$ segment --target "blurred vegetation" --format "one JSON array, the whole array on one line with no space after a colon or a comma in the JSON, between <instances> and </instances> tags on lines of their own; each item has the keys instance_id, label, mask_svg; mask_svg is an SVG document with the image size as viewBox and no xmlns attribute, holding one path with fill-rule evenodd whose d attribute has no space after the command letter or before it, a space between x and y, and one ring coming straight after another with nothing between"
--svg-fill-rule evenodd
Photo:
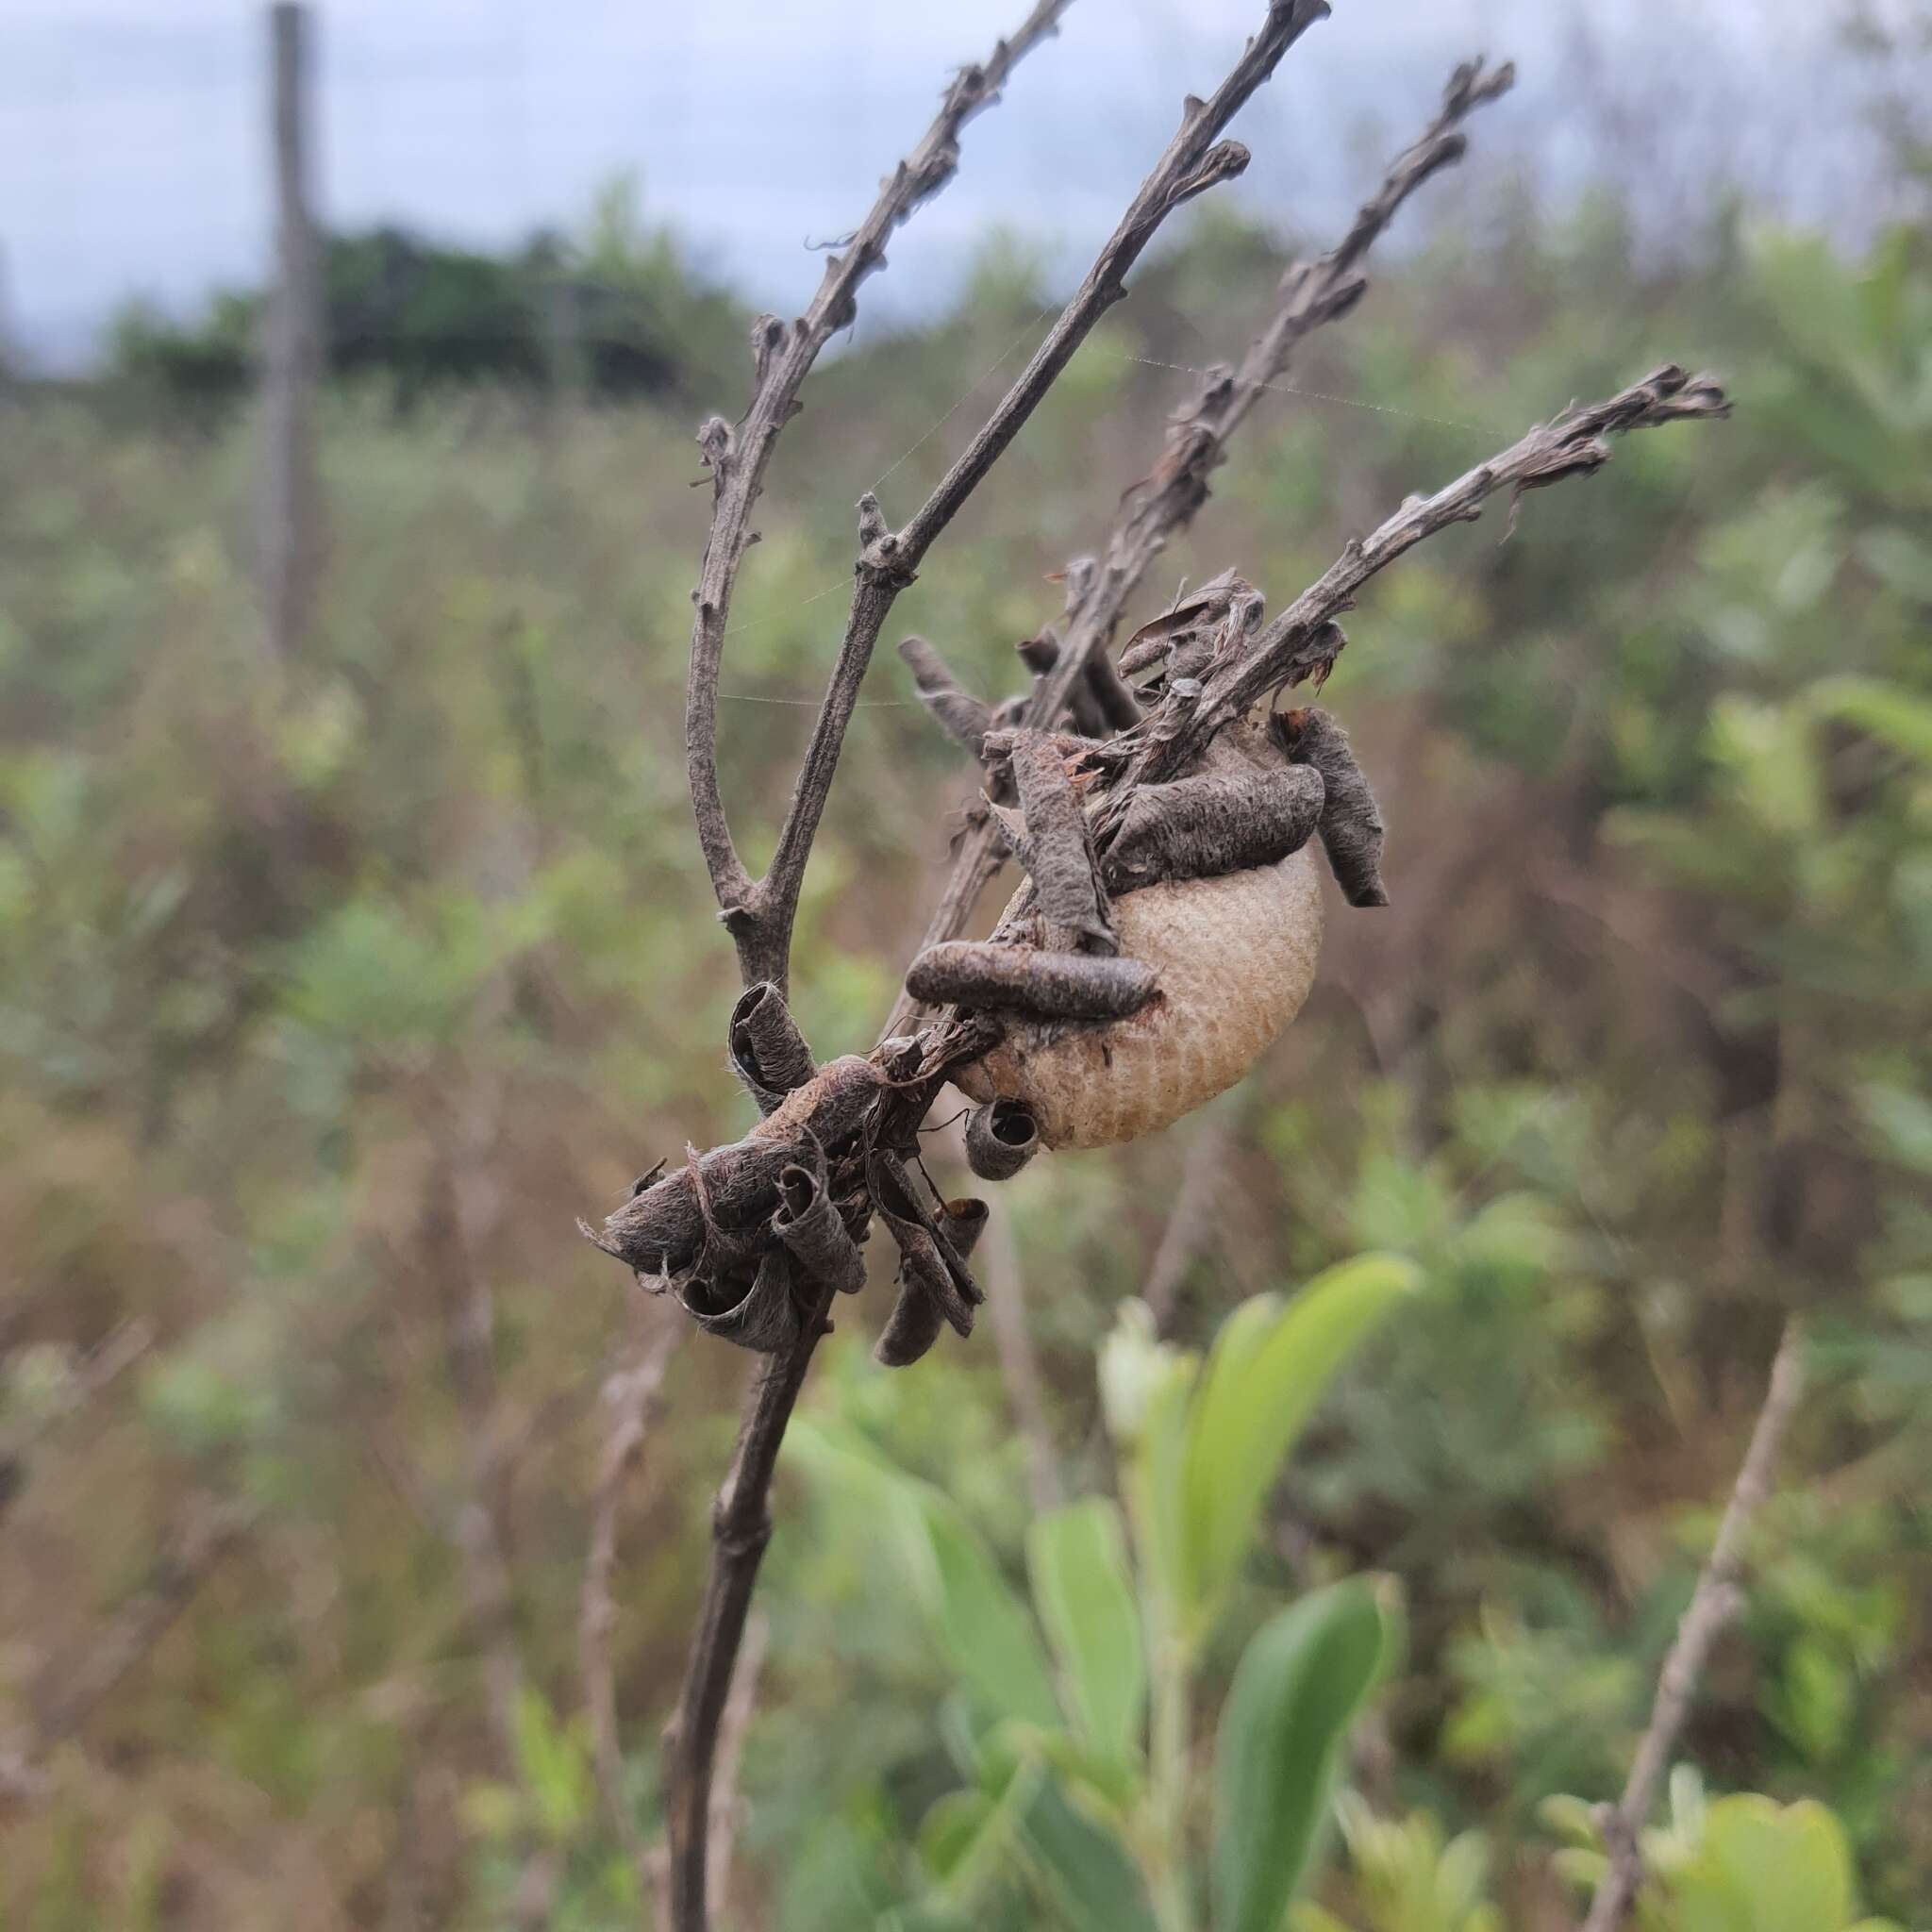
<instances>
[{"instance_id":1,"label":"blurred vegetation","mask_svg":"<svg viewBox=\"0 0 1932 1932\"><path fill-rule=\"evenodd\" d=\"M743 1764L731 1924L1134 1924L1147 1911L1316 1932L1531 1932L1574 1923L1592 1802L1613 1794L1745 1437L1783 1315L1810 1312L1814 1385L1759 1531L1751 1603L1703 1686L1643 1910L1660 1932L1794 1925L1742 1891L1776 1858L1833 1911L1922 1924L1932 1890L1932 251L1922 230L1890 232L1860 260L1730 218L1667 270L1644 259L1611 203L1549 226L1524 202L1392 267L1274 398L1147 601L1236 563L1280 605L1374 518L1559 408L1673 357L1719 368L1741 405L1726 426L1630 439L1607 471L1434 542L1374 587L1330 691L1384 796L1393 909L1333 917L1321 984L1302 1021L1218 1113L1117 1154L1050 1158L999 1191L1046 1415L1022 1426L991 1334L892 1376L866 1357L882 1296L845 1311L808 1391L759 1598L771 1637ZM232 413L153 423L78 392L8 398L0 479L0 1923L23 1927L635 1925L640 1884L601 1793L575 1641L607 1374L638 1317L631 1285L572 1232L658 1157L742 1130L720 1051L731 967L691 839L678 745L688 602L705 520L689 408L584 408L588 384L432 381L403 359L336 383L324 422L329 575L302 661L264 663L245 561L251 433ZM774 475L727 659L724 777L753 865L777 819L850 582L851 503L872 484L903 514L975 418L961 383L1031 342L1040 277L1005 246L953 312L918 336L860 338L822 374ZM988 691L1018 682L1009 646L1058 608L1048 575L1094 541L1188 376L1246 339L1280 265L1269 238L1208 218L1097 334L902 608ZM924 919L966 780L886 658L855 723L807 892L794 1003L822 1055L867 1045ZM625 1824L655 1828L657 1743L693 1612L743 1358L686 1343L624 1497L614 1647ZM1188 1417L1192 1357L1264 1363L1267 1324L1306 1320L1351 1262L1406 1285L1295 1397L1265 1391L1204 1463L1148 1434ZM445 286L527 326L527 280L374 238L337 247L334 299L377 301L388 263L424 270L391 313L432 342ZM1157 1341L1131 1311L1198 1132L1226 1133L1216 1207ZM1271 1712L1300 1711L1309 1644L1331 1638L1360 1664L1352 1692L1271 1756ZM1257 1877L1220 1731L1307 1843ZM705 323L676 381L735 409L741 331ZM595 274L655 287L652 245L624 242ZM96 1355L139 1317L152 1342L110 1380ZM99 1660L129 1630L142 1641L105 1685Z\"/></svg>"},{"instance_id":2,"label":"blurred vegetation","mask_svg":"<svg viewBox=\"0 0 1932 1932\"><path fill-rule=\"evenodd\" d=\"M608 399L645 397L688 401L737 377L736 350L749 315L728 294L698 276L671 231L643 225L634 181L620 180L602 192L581 236L541 232L508 254L494 255L435 241L389 225L325 237L321 270L328 372L337 378L381 378L399 404L412 403L426 391L487 383ZM222 291L192 319L171 318L140 301L122 308L109 331L108 377L135 394L190 413L245 400L254 379L265 301L259 291Z\"/></svg>"}]
</instances>

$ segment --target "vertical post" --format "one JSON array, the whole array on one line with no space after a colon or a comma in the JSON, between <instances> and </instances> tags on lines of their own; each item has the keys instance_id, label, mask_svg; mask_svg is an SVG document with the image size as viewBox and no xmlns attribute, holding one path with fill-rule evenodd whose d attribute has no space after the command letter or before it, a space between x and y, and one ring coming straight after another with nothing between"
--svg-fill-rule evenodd
<instances>
[{"instance_id":1,"label":"vertical post","mask_svg":"<svg viewBox=\"0 0 1932 1932\"><path fill-rule=\"evenodd\" d=\"M8 258L4 242L0 242L0 400L4 400L10 392L17 377L24 374L24 358L20 358L21 366L17 367L12 313Z\"/></svg>"},{"instance_id":2,"label":"vertical post","mask_svg":"<svg viewBox=\"0 0 1932 1932\"><path fill-rule=\"evenodd\" d=\"M309 10L297 0L278 0L270 8L271 140L275 188L273 272L263 336L262 467L258 495L258 557L268 653L280 663L294 658L308 616L318 560L319 491L315 473L313 402L322 354L318 247L308 196L309 131L308 58L312 40Z\"/></svg>"}]
</instances>

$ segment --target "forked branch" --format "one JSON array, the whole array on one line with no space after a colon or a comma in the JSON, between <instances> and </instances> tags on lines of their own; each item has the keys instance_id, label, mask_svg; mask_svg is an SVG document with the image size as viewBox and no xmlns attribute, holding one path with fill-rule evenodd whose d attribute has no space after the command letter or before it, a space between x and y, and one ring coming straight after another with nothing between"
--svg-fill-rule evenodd
<instances>
[{"instance_id":1,"label":"forked branch","mask_svg":"<svg viewBox=\"0 0 1932 1932\"><path fill-rule=\"evenodd\" d=\"M718 673L739 568L758 536L750 521L778 436L802 407L798 391L831 336L854 322L858 286L885 262L885 242L891 232L941 190L958 170L959 135L971 117L993 103L1020 58L1054 31L1071 0L1039 0L1024 24L983 62L958 74L926 134L889 179L842 252L828 258L819 289L804 314L788 326L774 315L760 315L754 326L755 390L747 411L736 427L714 416L700 430L699 441L711 475L714 509L697 589L688 682L686 731L687 770L701 847L728 927L752 918L754 885L733 843L720 792L716 760L716 710Z\"/></svg>"},{"instance_id":2,"label":"forked branch","mask_svg":"<svg viewBox=\"0 0 1932 1932\"><path fill-rule=\"evenodd\" d=\"M1242 171L1248 152L1220 133L1308 26L1328 13L1326 0L1271 0L1259 28L1211 97L1187 100L1181 125L1028 364L920 509L895 535L870 493L859 504L860 552L846 628L766 879L752 881L732 843L717 778L716 717L719 672L736 572L755 536L748 522L774 441L793 412L804 378L830 334L852 321L857 282L880 263L885 234L952 175L962 121L989 101L1018 58L1053 28L1065 6L1041 4L988 64L959 76L924 141L892 178L844 256L834 261L808 314L788 332L774 318L761 318L756 337L757 391L739 430L712 418L699 438L713 476L713 520L696 600L687 698L686 760L702 849L747 988L767 980L783 992L802 879L860 685L887 614L931 545L997 461L1099 319L1124 292L1124 276L1169 215L1194 196ZM724 1707L770 1524L767 1503L777 1451L825 1319L833 1287L813 1281L798 1340L771 1360L752 1387L732 1467L714 1511L714 1553L679 1701L666 1734L671 1912L674 1932L703 1932L708 1923L707 1877L711 1781Z\"/></svg>"},{"instance_id":3,"label":"forked branch","mask_svg":"<svg viewBox=\"0 0 1932 1932\"><path fill-rule=\"evenodd\" d=\"M1106 311L1124 295L1124 276L1169 215L1208 188L1240 175L1250 158L1241 144L1218 139L1229 120L1269 77L1287 49L1329 10L1325 0L1273 0L1262 25L1220 87L1206 101L1190 97L1178 130L1023 372L920 508L895 535L871 494L860 499L857 582L841 647L766 878L751 882L732 846L718 789L715 749L717 677L732 581L749 538L745 521L763 463L820 344L804 336L763 374L750 419L760 425L759 454L749 464L740 452L741 439L718 418L708 424L700 439L713 471L716 507L694 626L687 715L687 754L702 843L746 985L767 980L786 990L791 937L806 866L858 691L885 620L929 548L997 461ZM1036 8L1036 39L1061 9ZM776 358L783 332L771 323L765 337ZM769 391L783 406L775 418L766 404Z\"/></svg>"},{"instance_id":4,"label":"forked branch","mask_svg":"<svg viewBox=\"0 0 1932 1932\"><path fill-rule=\"evenodd\" d=\"M1612 458L1608 435L1686 420L1708 420L1728 415L1731 405L1714 377L1665 365L1605 401L1571 408L1430 495L1410 497L1365 540L1351 540L1337 561L1275 620L1248 638L1234 624L1219 662L1205 681L1182 680L1166 693L1158 709L1106 747L1109 760L1125 773L1095 830L1100 839L1123 816L1133 784L1159 781L1183 767L1220 726L1276 691L1327 675L1346 640L1335 620L1349 609L1366 581L1424 540L1456 524L1478 519L1485 500L1507 489L1518 502L1525 491L1596 471Z\"/></svg>"}]
</instances>

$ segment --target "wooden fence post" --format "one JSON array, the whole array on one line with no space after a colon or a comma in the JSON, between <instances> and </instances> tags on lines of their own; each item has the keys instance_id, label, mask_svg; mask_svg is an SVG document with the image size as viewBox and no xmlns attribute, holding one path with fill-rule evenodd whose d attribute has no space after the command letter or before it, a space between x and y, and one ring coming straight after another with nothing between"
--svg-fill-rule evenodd
<instances>
[{"instance_id":1,"label":"wooden fence post","mask_svg":"<svg viewBox=\"0 0 1932 1932\"><path fill-rule=\"evenodd\" d=\"M319 251L308 192L310 11L297 0L279 0L270 8L271 134L275 188L274 267L263 332L262 467L258 495L258 555L268 651L281 663L294 658L308 620L319 559L319 486L316 478L313 408L323 352Z\"/></svg>"}]
</instances>

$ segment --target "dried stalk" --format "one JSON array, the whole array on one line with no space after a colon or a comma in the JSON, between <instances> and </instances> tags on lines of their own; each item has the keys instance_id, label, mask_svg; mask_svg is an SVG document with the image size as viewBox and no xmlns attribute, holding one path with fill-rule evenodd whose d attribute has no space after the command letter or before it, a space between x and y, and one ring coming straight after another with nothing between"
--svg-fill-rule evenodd
<instances>
[{"instance_id":1,"label":"dried stalk","mask_svg":"<svg viewBox=\"0 0 1932 1932\"><path fill-rule=\"evenodd\" d=\"M722 803L716 765L716 708L723 646L738 568L754 537L748 519L777 436L797 407L798 389L826 340L852 319L857 283L882 262L884 236L952 175L962 123L991 100L1019 57L1052 30L1066 4L1041 4L985 66L965 70L950 89L931 130L891 180L844 255L833 260L807 315L790 330L764 317L755 331L757 390L739 429L712 418L699 437L713 475L714 511L696 603L687 696L687 766L702 851L746 982L787 986L791 940L803 876L858 692L887 614L931 545L1005 451L1101 316L1124 294L1124 275L1174 208L1246 166L1247 150L1218 138L1228 120L1269 77L1287 49L1328 10L1325 0L1272 0L1259 29L1209 100L1188 99L1181 126L1026 367L920 509L895 536L869 493L859 504L860 556L846 629L766 877L753 882L736 852ZM798 1341L762 1371L750 1395L732 1468L714 1511L714 1556L676 1710L664 1735L673 1932L705 1932L710 1785L721 1720L758 1564L771 1531L767 1501L778 1447L827 1314L832 1287L813 1282Z\"/></svg>"},{"instance_id":2,"label":"dried stalk","mask_svg":"<svg viewBox=\"0 0 1932 1932\"><path fill-rule=\"evenodd\" d=\"M713 476L713 513L698 588L687 688L686 747L688 774L699 839L725 924L736 941L746 985L769 978L781 987L789 921L774 922L768 904L783 888L751 880L732 840L719 785L716 756L716 709L719 669L738 573L746 552L758 538L750 522L777 438L801 407L799 392L818 356L834 334L853 323L858 285L884 263L887 236L951 179L958 161L958 141L967 121L993 102L1019 60L1054 31L1070 0L1040 0L1018 31L997 43L989 61L962 69L944 96L940 112L917 146L897 167L842 254L829 256L819 289L806 311L788 328L775 316L759 316L754 329L756 389L749 408L736 429L713 417L699 435ZM775 954L782 970L768 973L761 961Z\"/></svg>"},{"instance_id":3,"label":"dried stalk","mask_svg":"<svg viewBox=\"0 0 1932 1932\"><path fill-rule=\"evenodd\" d=\"M1715 1641L1741 1608L1744 1546L1752 1523L1769 1496L1778 1447L1803 1393L1803 1325L1794 1318L1788 1322L1771 1372L1766 1397L1753 1431L1736 1485L1723 1516L1711 1550L1661 1670L1651 1715L1619 1802L1598 1813L1609 1857L1582 1932L1616 1932L1633 1904L1643 1876L1641 1838Z\"/></svg>"},{"instance_id":4,"label":"dried stalk","mask_svg":"<svg viewBox=\"0 0 1932 1932\"><path fill-rule=\"evenodd\" d=\"M1080 681L1108 652L1129 601L1170 539L1187 527L1209 494L1208 475L1225 459L1227 441L1263 393L1286 373L1301 341L1317 329L1350 313L1367 287L1359 266L1410 194L1441 169L1462 158L1468 145L1460 125L1474 109L1501 96L1514 82L1509 64L1488 73L1480 59L1459 65L1445 89L1441 110L1420 139L1395 159L1339 245L1320 258L1294 262L1281 281L1279 306L1234 370L1211 369L1200 393L1170 423L1162 454L1150 472L1126 496L1097 564L1088 558L1069 569L1070 603L1058 651L1025 703L1022 723L1045 729L1058 721ZM1003 867L1008 850L996 823L985 818L968 827L920 949L959 937L986 887ZM921 1008L919 1002L902 993L881 1037L906 1032Z\"/></svg>"},{"instance_id":5,"label":"dried stalk","mask_svg":"<svg viewBox=\"0 0 1932 1932\"><path fill-rule=\"evenodd\" d=\"M448 1529L461 1557L469 1619L482 1655L489 1709L502 1772L509 1776L517 1766L517 1710L526 1675L516 1628L509 1553L510 1471L504 1453L496 1372L493 1296L478 1257L488 1249L489 1224L497 1215L493 1186L483 1174L490 1103L476 1096L459 1124L438 1118L431 1124L434 1153L421 1231L421 1250L441 1305L445 1365L463 1434L467 1489L448 1516Z\"/></svg>"},{"instance_id":6,"label":"dried stalk","mask_svg":"<svg viewBox=\"0 0 1932 1932\"><path fill-rule=\"evenodd\" d=\"M744 1742L756 1706L758 1680L769 1638L768 1625L761 1614L749 1620L723 1714L710 1807L708 1890L721 1913L724 1912L730 1862L741 1808L736 1786Z\"/></svg>"},{"instance_id":7,"label":"dried stalk","mask_svg":"<svg viewBox=\"0 0 1932 1932\"><path fill-rule=\"evenodd\" d=\"M1117 770L1124 771L1095 831L1100 840L1123 818L1134 785L1159 781L1186 767L1218 729L1268 696L1307 679L1325 677L1345 641L1335 619L1354 607L1357 593L1369 579L1424 540L1457 523L1475 521L1486 499L1507 488L1518 501L1524 491L1595 472L1612 458L1607 436L1680 421L1716 419L1729 414L1730 405L1715 379L1667 364L1606 401L1573 408L1427 497L1411 497L1365 540L1351 540L1339 559L1277 618L1247 641L1227 652L1198 691L1170 691L1158 710L1106 748Z\"/></svg>"}]
</instances>

